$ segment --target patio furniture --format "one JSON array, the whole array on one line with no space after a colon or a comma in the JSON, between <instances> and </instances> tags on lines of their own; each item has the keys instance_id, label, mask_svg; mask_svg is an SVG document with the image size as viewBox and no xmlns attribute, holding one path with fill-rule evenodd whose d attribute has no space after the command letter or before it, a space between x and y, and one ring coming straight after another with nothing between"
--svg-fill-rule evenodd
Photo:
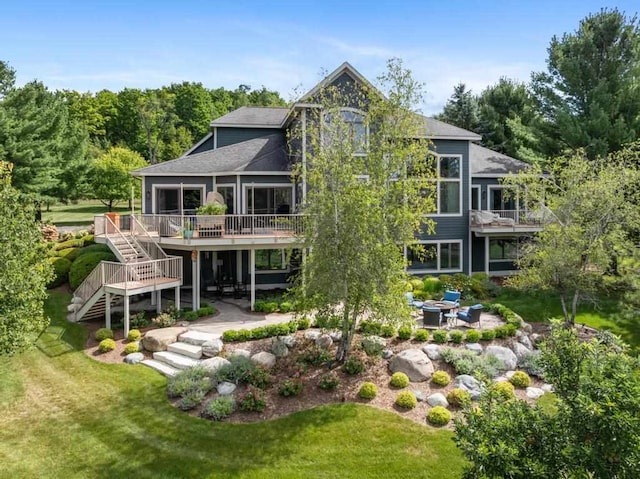
<instances>
[{"instance_id":1,"label":"patio furniture","mask_svg":"<svg viewBox=\"0 0 640 479\"><path fill-rule=\"evenodd\" d=\"M440 308L436 306L422 306L423 316L423 327L429 327L440 328L442 320L442 314Z\"/></svg>"},{"instance_id":2,"label":"patio furniture","mask_svg":"<svg viewBox=\"0 0 640 479\"><path fill-rule=\"evenodd\" d=\"M485 225L491 225L493 224L501 226L513 226L515 222L513 218L501 217L498 213L494 213L485 209L480 211L475 211L473 214L472 221L474 224Z\"/></svg>"},{"instance_id":3,"label":"patio furniture","mask_svg":"<svg viewBox=\"0 0 640 479\"><path fill-rule=\"evenodd\" d=\"M455 308L459 308L459 302L461 295L461 293L457 291L452 291L446 290L444 296L441 300L442 301L446 303L453 303L455 306Z\"/></svg>"},{"instance_id":4,"label":"patio furniture","mask_svg":"<svg viewBox=\"0 0 640 479\"><path fill-rule=\"evenodd\" d=\"M459 319L468 324L472 324L477 322L479 327L481 327L480 319L483 306L482 304L478 304L471 306L466 310L460 311L456 314L446 315L448 320L450 315L453 320Z\"/></svg>"},{"instance_id":5,"label":"patio furniture","mask_svg":"<svg viewBox=\"0 0 640 479\"><path fill-rule=\"evenodd\" d=\"M422 308L422 307L424 303L421 301L415 300L412 292L408 292L404 294L406 298L409 306L415 307L418 308Z\"/></svg>"}]
</instances>

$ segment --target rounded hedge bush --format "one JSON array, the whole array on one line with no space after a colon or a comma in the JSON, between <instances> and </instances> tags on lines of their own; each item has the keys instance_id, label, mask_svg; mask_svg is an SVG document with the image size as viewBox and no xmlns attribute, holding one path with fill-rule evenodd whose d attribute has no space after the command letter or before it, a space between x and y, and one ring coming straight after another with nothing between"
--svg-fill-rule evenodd
<instances>
[{"instance_id":1,"label":"rounded hedge bush","mask_svg":"<svg viewBox=\"0 0 640 479\"><path fill-rule=\"evenodd\" d=\"M94 338L99 342L105 339L112 339L114 338L114 334L112 330L108 328L99 328L94 334Z\"/></svg>"},{"instance_id":2,"label":"rounded hedge bush","mask_svg":"<svg viewBox=\"0 0 640 479\"><path fill-rule=\"evenodd\" d=\"M457 407L461 407L470 402L471 402L471 397L470 393L464 390L459 388L455 388L448 393L446 398L450 405Z\"/></svg>"},{"instance_id":3,"label":"rounded hedge bush","mask_svg":"<svg viewBox=\"0 0 640 479\"><path fill-rule=\"evenodd\" d=\"M142 336L140 331L137 329L131 329L128 334L127 339L129 341L136 341L140 340L141 336Z\"/></svg>"},{"instance_id":4,"label":"rounded hedge bush","mask_svg":"<svg viewBox=\"0 0 640 479\"><path fill-rule=\"evenodd\" d=\"M495 331L493 330L483 330L481 334L481 340L486 341L490 341L494 339L495 339Z\"/></svg>"},{"instance_id":5,"label":"rounded hedge bush","mask_svg":"<svg viewBox=\"0 0 640 479\"><path fill-rule=\"evenodd\" d=\"M79 256L81 251L82 251L82 248L68 248L61 250L57 251L57 256L60 257L65 258L71 262L73 262Z\"/></svg>"},{"instance_id":6,"label":"rounded hedge bush","mask_svg":"<svg viewBox=\"0 0 640 479\"><path fill-rule=\"evenodd\" d=\"M507 381L500 381L494 385L495 390L503 399L507 400L511 399L515 397L514 389L514 385Z\"/></svg>"},{"instance_id":7,"label":"rounded hedge bush","mask_svg":"<svg viewBox=\"0 0 640 479\"><path fill-rule=\"evenodd\" d=\"M411 327L407 326L403 326L398 329L397 335L398 339L403 340L409 340L411 337L412 331Z\"/></svg>"},{"instance_id":8,"label":"rounded hedge bush","mask_svg":"<svg viewBox=\"0 0 640 479\"><path fill-rule=\"evenodd\" d=\"M49 262L53 265L54 277L47 285L48 288L53 288L61 285L67 282L69 277L69 272L72 264L70 260L66 258L62 257L50 257Z\"/></svg>"},{"instance_id":9,"label":"rounded hedge bush","mask_svg":"<svg viewBox=\"0 0 640 479\"><path fill-rule=\"evenodd\" d=\"M99 350L102 354L103 353L114 350L116 345L114 340L109 338L102 340L99 345Z\"/></svg>"},{"instance_id":10,"label":"rounded hedge bush","mask_svg":"<svg viewBox=\"0 0 640 479\"><path fill-rule=\"evenodd\" d=\"M431 381L435 384L441 386L445 386L449 384L451 380L450 376L447 372L443 371L439 370L441 371L435 371L432 376Z\"/></svg>"},{"instance_id":11,"label":"rounded hedge bush","mask_svg":"<svg viewBox=\"0 0 640 479\"><path fill-rule=\"evenodd\" d=\"M434 343L438 344L442 344L446 343L448 334L446 330L439 329L434 331L433 330L432 336Z\"/></svg>"},{"instance_id":12,"label":"rounded hedge bush","mask_svg":"<svg viewBox=\"0 0 640 479\"><path fill-rule=\"evenodd\" d=\"M370 382L366 382L362 384L362 385L358 393L359 397L363 399L372 399L376 397L377 393L377 387L374 383Z\"/></svg>"},{"instance_id":13,"label":"rounded hedge bush","mask_svg":"<svg viewBox=\"0 0 640 479\"><path fill-rule=\"evenodd\" d=\"M478 343L480 339L481 335L479 331L475 330L470 330L466 332L466 337L465 339L467 343Z\"/></svg>"},{"instance_id":14,"label":"rounded hedge bush","mask_svg":"<svg viewBox=\"0 0 640 479\"><path fill-rule=\"evenodd\" d=\"M451 419L451 413L445 407L441 406L436 406L431 408L427 414L427 419L430 424L437 426L443 426L449 423Z\"/></svg>"},{"instance_id":15,"label":"rounded hedge bush","mask_svg":"<svg viewBox=\"0 0 640 479\"><path fill-rule=\"evenodd\" d=\"M131 342L126 345L124 350L125 354L129 354L138 352L140 351L140 347L138 342L136 341L132 341L134 342Z\"/></svg>"},{"instance_id":16,"label":"rounded hedge bush","mask_svg":"<svg viewBox=\"0 0 640 479\"><path fill-rule=\"evenodd\" d=\"M415 395L410 391L402 391L396 396L395 404L400 407L407 409L414 409L417 405L417 399Z\"/></svg>"},{"instance_id":17,"label":"rounded hedge bush","mask_svg":"<svg viewBox=\"0 0 640 479\"><path fill-rule=\"evenodd\" d=\"M427 341L429 338L429 334L428 330L424 329L417 329L414 335L414 338L416 341L423 342Z\"/></svg>"},{"instance_id":18,"label":"rounded hedge bush","mask_svg":"<svg viewBox=\"0 0 640 479\"><path fill-rule=\"evenodd\" d=\"M111 252L110 248L104 244L90 244L78 249L77 257L83 256L87 254L96 253L107 253Z\"/></svg>"},{"instance_id":19,"label":"rounded hedge bush","mask_svg":"<svg viewBox=\"0 0 640 479\"><path fill-rule=\"evenodd\" d=\"M529 375L525 372L521 371L516 371L513 375L508 381L514 386L522 389L527 388L530 384L530 379Z\"/></svg>"},{"instance_id":20,"label":"rounded hedge bush","mask_svg":"<svg viewBox=\"0 0 640 479\"><path fill-rule=\"evenodd\" d=\"M362 373L365 369L365 365L362 359L352 355L350 355L345 361L342 366L342 370L346 373L352 375L356 375Z\"/></svg>"},{"instance_id":21,"label":"rounded hedge bush","mask_svg":"<svg viewBox=\"0 0 640 479\"><path fill-rule=\"evenodd\" d=\"M453 343L457 344L461 344L463 340L464 333L458 330L454 330L449 332L449 340Z\"/></svg>"},{"instance_id":22,"label":"rounded hedge bush","mask_svg":"<svg viewBox=\"0 0 640 479\"><path fill-rule=\"evenodd\" d=\"M97 253L91 253L79 256L72 264L69 273L69 283L71 288L75 290L94 269L101 261L113 261L116 259L112 252L99 252Z\"/></svg>"},{"instance_id":23,"label":"rounded hedge bush","mask_svg":"<svg viewBox=\"0 0 640 479\"><path fill-rule=\"evenodd\" d=\"M84 244L84 240L80 239L68 239L63 241L62 241L55 244L54 249L56 251L62 250L64 249L82 247Z\"/></svg>"},{"instance_id":24,"label":"rounded hedge bush","mask_svg":"<svg viewBox=\"0 0 640 479\"><path fill-rule=\"evenodd\" d=\"M399 372L395 372L391 377L390 381L390 385L397 388L403 388L408 386L410 382L409 378L408 377L405 373Z\"/></svg>"}]
</instances>

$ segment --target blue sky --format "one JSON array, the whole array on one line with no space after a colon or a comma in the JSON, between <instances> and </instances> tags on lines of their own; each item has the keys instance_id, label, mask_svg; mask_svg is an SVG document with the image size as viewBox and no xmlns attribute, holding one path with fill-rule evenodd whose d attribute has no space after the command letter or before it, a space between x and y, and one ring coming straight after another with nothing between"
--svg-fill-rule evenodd
<instances>
[{"instance_id":1,"label":"blue sky","mask_svg":"<svg viewBox=\"0 0 640 479\"><path fill-rule=\"evenodd\" d=\"M575 30L583 17L604 7L617 7L631 16L640 9L637 1L597 2L589 0L489 1L347 1L193 1L136 0L92 1L57 1L3 0L0 17L0 59L7 61L17 70L20 85L37 77L52 89L89 90L156 87L173 82L194 81L212 87L236 88L240 83L277 90L288 100L315 84L323 71L330 71L346 60L368 78L374 79L384 71L386 59L400 57L418 80L425 83L426 96L422 110L429 114L439 112L457 82L464 82L477 93L503 76L528 81L531 71L545 69L546 51L552 36Z\"/></svg>"}]
</instances>

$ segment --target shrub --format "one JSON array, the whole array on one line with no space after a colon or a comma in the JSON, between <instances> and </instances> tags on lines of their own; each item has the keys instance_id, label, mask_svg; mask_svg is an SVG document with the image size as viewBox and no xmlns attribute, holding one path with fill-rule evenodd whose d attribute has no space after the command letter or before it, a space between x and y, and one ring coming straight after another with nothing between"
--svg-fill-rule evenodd
<instances>
[{"instance_id":1,"label":"shrub","mask_svg":"<svg viewBox=\"0 0 640 479\"><path fill-rule=\"evenodd\" d=\"M288 335L290 332L288 323L281 323L277 324L271 325L266 326L267 333L268 337Z\"/></svg>"},{"instance_id":2,"label":"shrub","mask_svg":"<svg viewBox=\"0 0 640 479\"><path fill-rule=\"evenodd\" d=\"M423 288L423 280L419 278L410 278L408 282L411 286L411 291L420 290L424 289Z\"/></svg>"},{"instance_id":3,"label":"shrub","mask_svg":"<svg viewBox=\"0 0 640 479\"><path fill-rule=\"evenodd\" d=\"M239 402L239 409L243 411L258 412L263 412L266 408L266 398L265 394L262 390L254 388L250 388L244 395L240 397Z\"/></svg>"},{"instance_id":4,"label":"shrub","mask_svg":"<svg viewBox=\"0 0 640 479\"><path fill-rule=\"evenodd\" d=\"M78 258L87 254L98 253L111 253L110 249L107 245L103 244L89 244L89 245L73 250L77 252L73 261ZM69 253L72 254L74 253Z\"/></svg>"},{"instance_id":5,"label":"shrub","mask_svg":"<svg viewBox=\"0 0 640 479\"><path fill-rule=\"evenodd\" d=\"M293 379L286 379L279 385L278 391L280 395L286 397L295 396L299 395L302 391L304 386L302 382L298 377Z\"/></svg>"},{"instance_id":6,"label":"shrub","mask_svg":"<svg viewBox=\"0 0 640 479\"><path fill-rule=\"evenodd\" d=\"M439 386L445 386L449 384L451 380L449 374L444 371L438 370L440 371L435 371L432 376L431 381L435 384Z\"/></svg>"},{"instance_id":7,"label":"shrub","mask_svg":"<svg viewBox=\"0 0 640 479\"><path fill-rule=\"evenodd\" d=\"M256 374L254 371L258 366L249 358L244 356L234 355L228 358L230 364L225 364L217 370L214 376L218 382L222 382L226 381L235 383L246 382Z\"/></svg>"},{"instance_id":8,"label":"shrub","mask_svg":"<svg viewBox=\"0 0 640 479\"><path fill-rule=\"evenodd\" d=\"M455 407L462 407L471 402L471 397L470 393L462 389L458 388L454 388L448 392L447 397L446 397L449 404Z\"/></svg>"},{"instance_id":9,"label":"shrub","mask_svg":"<svg viewBox=\"0 0 640 479\"><path fill-rule=\"evenodd\" d=\"M430 424L437 426L443 426L449 423L451 419L451 413L445 407L441 406L435 406L428 411L427 415L427 419Z\"/></svg>"},{"instance_id":10,"label":"shrub","mask_svg":"<svg viewBox=\"0 0 640 479\"><path fill-rule=\"evenodd\" d=\"M237 331L233 330L228 330L223 332L222 337L223 342L234 342L238 340L237 337Z\"/></svg>"},{"instance_id":11,"label":"shrub","mask_svg":"<svg viewBox=\"0 0 640 479\"><path fill-rule=\"evenodd\" d=\"M196 311L180 311L180 319L186 320L191 322L196 320L200 317L198 312Z\"/></svg>"},{"instance_id":12,"label":"shrub","mask_svg":"<svg viewBox=\"0 0 640 479\"><path fill-rule=\"evenodd\" d=\"M378 322L373 321L369 320L362 320L359 324L359 329L361 333L368 335L379 335L381 330L382 325Z\"/></svg>"},{"instance_id":13,"label":"shrub","mask_svg":"<svg viewBox=\"0 0 640 479\"><path fill-rule=\"evenodd\" d=\"M99 344L99 350L102 354L103 353L114 350L116 345L114 340L112 339L106 338L108 339L103 339Z\"/></svg>"},{"instance_id":14,"label":"shrub","mask_svg":"<svg viewBox=\"0 0 640 479\"><path fill-rule=\"evenodd\" d=\"M321 377L318 385L320 389L326 390L332 390L337 388L340 383L339 379L335 373L327 373L322 376Z\"/></svg>"},{"instance_id":15,"label":"shrub","mask_svg":"<svg viewBox=\"0 0 640 479\"><path fill-rule=\"evenodd\" d=\"M101 253L92 253L83 255L77 258L71 265L69 272L69 283L71 288L75 290L98 265L102 261L113 261L116 259L112 252L105 252Z\"/></svg>"},{"instance_id":16,"label":"shrub","mask_svg":"<svg viewBox=\"0 0 640 479\"><path fill-rule=\"evenodd\" d=\"M394 327L392 325L388 325L382 324L380 330L380 336L384 337L385 338L390 338L394 337L396 332Z\"/></svg>"},{"instance_id":17,"label":"shrub","mask_svg":"<svg viewBox=\"0 0 640 479\"><path fill-rule=\"evenodd\" d=\"M81 238L84 242L85 245L91 245L95 244L95 236L92 234L86 234Z\"/></svg>"},{"instance_id":18,"label":"shrub","mask_svg":"<svg viewBox=\"0 0 640 479\"><path fill-rule=\"evenodd\" d=\"M127 340L130 341L136 341L140 340L141 336L141 334L139 330L137 329L131 329L128 334L127 336Z\"/></svg>"},{"instance_id":19,"label":"shrub","mask_svg":"<svg viewBox=\"0 0 640 479\"><path fill-rule=\"evenodd\" d=\"M127 344L124 349L124 353L126 354L130 354L134 353L139 352L140 348L139 344L136 340Z\"/></svg>"},{"instance_id":20,"label":"shrub","mask_svg":"<svg viewBox=\"0 0 640 479\"><path fill-rule=\"evenodd\" d=\"M441 352L441 358L447 363L452 365L457 374L465 374L480 375L492 378L497 376L502 363L499 359L492 355L483 355L479 356L470 350L462 349L445 348Z\"/></svg>"},{"instance_id":21,"label":"shrub","mask_svg":"<svg viewBox=\"0 0 640 479\"><path fill-rule=\"evenodd\" d=\"M496 284L484 273L474 273L471 278L471 292L474 297L483 299L497 296L500 292L501 288Z\"/></svg>"},{"instance_id":22,"label":"shrub","mask_svg":"<svg viewBox=\"0 0 640 479\"><path fill-rule=\"evenodd\" d=\"M360 398L369 400L375 398L377 394L377 387L374 383L370 382L364 382L360 388L358 394Z\"/></svg>"},{"instance_id":23,"label":"shrub","mask_svg":"<svg viewBox=\"0 0 640 479\"><path fill-rule=\"evenodd\" d=\"M506 324L504 327L507 335L508 337L512 337L516 336L518 328L515 324Z\"/></svg>"},{"instance_id":24,"label":"shrub","mask_svg":"<svg viewBox=\"0 0 640 479\"><path fill-rule=\"evenodd\" d=\"M541 377L543 373L543 369L540 360L539 354L533 352L523 356L518 363L519 363L519 367L525 371L530 375Z\"/></svg>"},{"instance_id":25,"label":"shrub","mask_svg":"<svg viewBox=\"0 0 640 479\"><path fill-rule=\"evenodd\" d=\"M495 331L490 329L486 330L481 331L481 340L484 341L490 341L494 339L495 337Z\"/></svg>"},{"instance_id":26,"label":"shrub","mask_svg":"<svg viewBox=\"0 0 640 479\"><path fill-rule=\"evenodd\" d=\"M514 386L522 389L527 388L530 384L530 377L526 372L522 371L516 371L508 381Z\"/></svg>"},{"instance_id":27,"label":"shrub","mask_svg":"<svg viewBox=\"0 0 640 479\"><path fill-rule=\"evenodd\" d=\"M231 396L223 396L212 399L206 403L202 411L202 416L217 421L229 417L235 409L235 402Z\"/></svg>"},{"instance_id":28,"label":"shrub","mask_svg":"<svg viewBox=\"0 0 640 479\"><path fill-rule=\"evenodd\" d=\"M399 327L397 335L398 339L404 340L408 340L411 338L412 332L412 328L408 326L404 326L400 328Z\"/></svg>"},{"instance_id":29,"label":"shrub","mask_svg":"<svg viewBox=\"0 0 640 479\"><path fill-rule=\"evenodd\" d=\"M279 304L279 309L281 313L287 313L293 310L293 305L291 302L287 301L284 301Z\"/></svg>"},{"instance_id":30,"label":"shrub","mask_svg":"<svg viewBox=\"0 0 640 479\"><path fill-rule=\"evenodd\" d=\"M465 297L469 296L471 292L471 286L472 282L470 277L463 273L457 273L452 276L444 275L440 275L440 280L445 290L449 290L460 291L462 296Z\"/></svg>"},{"instance_id":31,"label":"shrub","mask_svg":"<svg viewBox=\"0 0 640 479\"><path fill-rule=\"evenodd\" d=\"M475 330L470 330L468 331L467 331L465 339L467 343L478 343L480 339L481 335L479 331Z\"/></svg>"},{"instance_id":32,"label":"shrub","mask_svg":"<svg viewBox=\"0 0 640 479\"><path fill-rule=\"evenodd\" d=\"M169 379L167 385L167 395L172 398L179 397L183 397L191 391L198 390L204 391L205 394L213 388L213 384L211 380L208 376L207 370L200 366L196 366L181 371Z\"/></svg>"},{"instance_id":33,"label":"shrub","mask_svg":"<svg viewBox=\"0 0 640 479\"><path fill-rule=\"evenodd\" d=\"M400 372L396 372L391 376L390 381L390 385L393 387L400 388L404 388L408 386L410 382L409 378L408 377L405 373Z\"/></svg>"},{"instance_id":34,"label":"shrub","mask_svg":"<svg viewBox=\"0 0 640 479\"><path fill-rule=\"evenodd\" d=\"M56 251L71 248L78 248L83 246L85 242L81 239L67 239L67 240L60 242L56 243L54 247L55 252Z\"/></svg>"},{"instance_id":35,"label":"shrub","mask_svg":"<svg viewBox=\"0 0 640 479\"><path fill-rule=\"evenodd\" d=\"M263 312L267 314L273 313L277 311L278 307L278 302L258 300L254 306L254 310L258 312Z\"/></svg>"},{"instance_id":36,"label":"shrub","mask_svg":"<svg viewBox=\"0 0 640 479\"><path fill-rule=\"evenodd\" d=\"M288 329L291 334L297 331L298 329L298 321L296 320L292 320L287 323Z\"/></svg>"},{"instance_id":37,"label":"shrub","mask_svg":"<svg viewBox=\"0 0 640 479\"><path fill-rule=\"evenodd\" d=\"M204 306L197 310L197 317L201 317L210 316L216 313L216 309L214 306L210 305L208 306Z\"/></svg>"},{"instance_id":38,"label":"shrub","mask_svg":"<svg viewBox=\"0 0 640 479\"><path fill-rule=\"evenodd\" d=\"M432 293L427 292L422 290L415 290L413 291L414 299L417 300L422 301L426 301L432 299L433 297Z\"/></svg>"},{"instance_id":39,"label":"shrub","mask_svg":"<svg viewBox=\"0 0 640 479\"><path fill-rule=\"evenodd\" d=\"M424 342L428 340L429 338L429 334L428 330L424 329L419 329L415 331L414 335L414 339L417 341Z\"/></svg>"},{"instance_id":40,"label":"shrub","mask_svg":"<svg viewBox=\"0 0 640 479\"><path fill-rule=\"evenodd\" d=\"M493 385L494 389L502 399L506 400L513 399L515 396L514 389L514 385L509 382L505 381L501 381Z\"/></svg>"},{"instance_id":41,"label":"shrub","mask_svg":"<svg viewBox=\"0 0 640 479\"><path fill-rule=\"evenodd\" d=\"M307 349L301 352L300 356L300 360L305 363L314 366L320 366L332 360L333 358L332 354L328 350L314 345Z\"/></svg>"},{"instance_id":42,"label":"shrub","mask_svg":"<svg viewBox=\"0 0 640 479\"><path fill-rule=\"evenodd\" d=\"M250 330L244 329L242 329L237 331L237 341L240 342L248 341L252 339L252 334Z\"/></svg>"},{"instance_id":43,"label":"shrub","mask_svg":"<svg viewBox=\"0 0 640 479\"><path fill-rule=\"evenodd\" d=\"M323 329L338 329L341 323L341 318L337 315L317 314L315 318L315 323L316 327Z\"/></svg>"},{"instance_id":44,"label":"shrub","mask_svg":"<svg viewBox=\"0 0 640 479\"><path fill-rule=\"evenodd\" d=\"M430 276L426 276L423 280L423 285L422 290L428 293L435 294L443 291L443 287L439 278Z\"/></svg>"},{"instance_id":45,"label":"shrub","mask_svg":"<svg viewBox=\"0 0 640 479\"><path fill-rule=\"evenodd\" d=\"M268 370L265 366L260 365L256 365L246 376L246 382L251 385L260 389L264 389L270 385L272 381L272 378Z\"/></svg>"},{"instance_id":46,"label":"shrub","mask_svg":"<svg viewBox=\"0 0 640 479\"><path fill-rule=\"evenodd\" d=\"M438 344L442 344L446 343L447 339L447 332L448 331L440 329L436 330L432 333L433 341Z\"/></svg>"},{"instance_id":47,"label":"shrub","mask_svg":"<svg viewBox=\"0 0 640 479\"><path fill-rule=\"evenodd\" d=\"M114 334L112 330L108 328L99 328L94 334L94 338L99 342L105 339L112 339L114 338Z\"/></svg>"},{"instance_id":48,"label":"shrub","mask_svg":"<svg viewBox=\"0 0 640 479\"><path fill-rule=\"evenodd\" d=\"M200 405L204 399L206 395L205 391L201 389L194 389L187 392L177 403L177 407L183 411L190 410Z\"/></svg>"},{"instance_id":49,"label":"shrub","mask_svg":"<svg viewBox=\"0 0 640 479\"><path fill-rule=\"evenodd\" d=\"M52 257L47 260L52 264L53 268L54 275L51 281L47 284L47 288L53 288L62 285L68 281L69 273L72 264L70 260L66 258L62 257Z\"/></svg>"},{"instance_id":50,"label":"shrub","mask_svg":"<svg viewBox=\"0 0 640 479\"><path fill-rule=\"evenodd\" d=\"M161 313L156 317L152 319L152 323L158 327L160 328L164 328L172 326L175 322L175 320L173 316L172 316L168 313Z\"/></svg>"},{"instance_id":51,"label":"shrub","mask_svg":"<svg viewBox=\"0 0 640 479\"><path fill-rule=\"evenodd\" d=\"M462 331L456 330L454 330L449 332L449 340L453 343L458 344L462 343L464 334Z\"/></svg>"},{"instance_id":52,"label":"shrub","mask_svg":"<svg viewBox=\"0 0 640 479\"><path fill-rule=\"evenodd\" d=\"M417 405L417 399L415 395L410 391L402 391L396 396L395 404L400 407L407 409L414 409Z\"/></svg>"},{"instance_id":53,"label":"shrub","mask_svg":"<svg viewBox=\"0 0 640 479\"><path fill-rule=\"evenodd\" d=\"M305 330L310 328L311 324L310 318L304 317L297 320L297 329L300 330Z\"/></svg>"},{"instance_id":54,"label":"shrub","mask_svg":"<svg viewBox=\"0 0 640 479\"><path fill-rule=\"evenodd\" d=\"M507 337L507 333L506 326L499 326L495 328L494 329L495 338L499 339L503 339Z\"/></svg>"},{"instance_id":55,"label":"shrub","mask_svg":"<svg viewBox=\"0 0 640 479\"><path fill-rule=\"evenodd\" d=\"M347 358L342 366L342 370L346 373L352 375L356 375L361 373L365 370L365 365L361 358L352 355Z\"/></svg>"},{"instance_id":56,"label":"shrub","mask_svg":"<svg viewBox=\"0 0 640 479\"><path fill-rule=\"evenodd\" d=\"M152 322L148 319L147 319L144 310L130 316L130 326L135 329L139 329L147 326Z\"/></svg>"},{"instance_id":57,"label":"shrub","mask_svg":"<svg viewBox=\"0 0 640 479\"><path fill-rule=\"evenodd\" d=\"M261 339L269 337L269 333L266 327L262 326L261 327L257 327L252 329L251 332L251 338L254 339Z\"/></svg>"}]
</instances>

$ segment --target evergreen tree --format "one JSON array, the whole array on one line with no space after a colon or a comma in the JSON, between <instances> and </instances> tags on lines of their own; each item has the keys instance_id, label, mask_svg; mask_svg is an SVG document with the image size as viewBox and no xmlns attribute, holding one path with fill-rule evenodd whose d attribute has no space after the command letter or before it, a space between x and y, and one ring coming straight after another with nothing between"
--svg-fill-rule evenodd
<instances>
[{"instance_id":1,"label":"evergreen tree","mask_svg":"<svg viewBox=\"0 0 640 479\"><path fill-rule=\"evenodd\" d=\"M444 108L442 113L436 116L436 119L456 126L465 129L472 131L476 131L478 127L478 105L477 98L472 94L471 90L467 90L465 83L460 83L454 87L454 91Z\"/></svg>"}]
</instances>

